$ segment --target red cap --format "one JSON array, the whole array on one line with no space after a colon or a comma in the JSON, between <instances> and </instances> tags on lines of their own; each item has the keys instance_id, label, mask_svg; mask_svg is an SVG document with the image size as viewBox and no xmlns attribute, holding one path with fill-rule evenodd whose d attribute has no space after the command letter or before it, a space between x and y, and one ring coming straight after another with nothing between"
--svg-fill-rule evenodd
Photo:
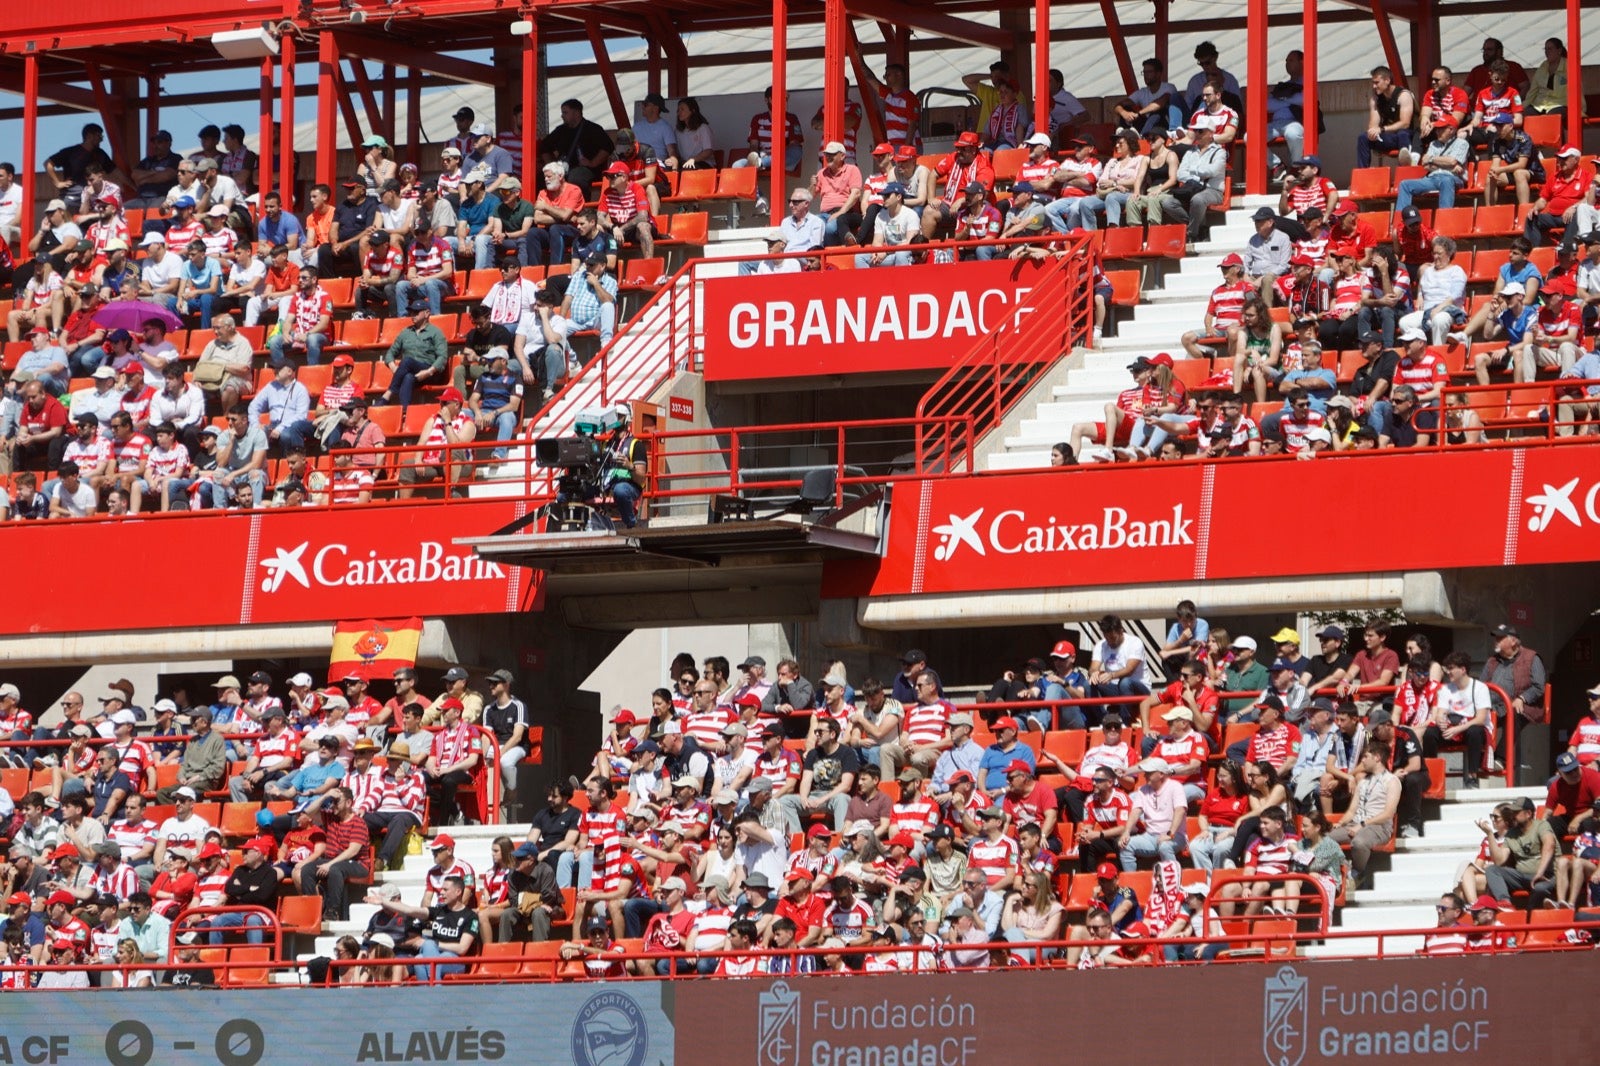
<instances>
[{"instance_id":1,"label":"red cap","mask_svg":"<svg viewBox=\"0 0 1600 1066\"><path fill-rule=\"evenodd\" d=\"M955 147L959 148L964 147L979 147L981 143L977 133L970 131L965 131L958 135L954 143Z\"/></svg>"},{"instance_id":2,"label":"red cap","mask_svg":"<svg viewBox=\"0 0 1600 1066\"><path fill-rule=\"evenodd\" d=\"M351 188L364 187L366 182L360 180L350 180L342 184L344 188Z\"/></svg>"},{"instance_id":3,"label":"red cap","mask_svg":"<svg viewBox=\"0 0 1600 1066\"><path fill-rule=\"evenodd\" d=\"M831 836L831 830L825 825L819 823L811 827L807 833L807 838L812 839L825 838Z\"/></svg>"},{"instance_id":4,"label":"red cap","mask_svg":"<svg viewBox=\"0 0 1600 1066\"><path fill-rule=\"evenodd\" d=\"M895 150L894 146L887 142L881 142L874 147L871 153L874 156L894 155Z\"/></svg>"},{"instance_id":5,"label":"red cap","mask_svg":"<svg viewBox=\"0 0 1600 1066\"><path fill-rule=\"evenodd\" d=\"M1355 246L1347 242L1339 242L1335 243L1330 243L1326 250L1326 255L1330 256L1347 257L1355 257L1356 253Z\"/></svg>"},{"instance_id":6,"label":"red cap","mask_svg":"<svg viewBox=\"0 0 1600 1066\"><path fill-rule=\"evenodd\" d=\"M1576 145L1571 144L1567 144L1562 146L1556 154L1558 158L1581 158L1583 154L1581 148Z\"/></svg>"},{"instance_id":7,"label":"red cap","mask_svg":"<svg viewBox=\"0 0 1600 1066\"><path fill-rule=\"evenodd\" d=\"M762 706L762 700L752 692L746 692L738 697L735 701L735 705L741 707L747 707L751 706L758 707Z\"/></svg>"},{"instance_id":8,"label":"red cap","mask_svg":"<svg viewBox=\"0 0 1600 1066\"><path fill-rule=\"evenodd\" d=\"M1433 118L1433 123L1434 127L1447 126L1454 128L1460 125L1453 114L1447 112Z\"/></svg>"},{"instance_id":9,"label":"red cap","mask_svg":"<svg viewBox=\"0 0 1600 1066\"><path fill-rule=\"evenodd\" d=\"M76 950L76 945L73 940L67 937L53 937L50 942L50 948L57 951L68 950Z\"/></svg>"},{"instance_id":10,"label":"red cap","mask_svg":"<svg viewBox=\"0 0 1600 1066\"><path fill-rule=\"evenodd\" d=\"M951 775L947 780L950 785L953 786L963 781L975 783L975 777L969 772L964 770L960 770Z\"/></svg>"},{"instance_id":11,"label":"red cap","mask_svg":"<svg viewBox=\"0 0 1600 1066\"><path fill-rule=\"evenodd\" d=\"M1244 263L1242 257L1236 253L1230 253L1221 260L1219 264L1219 268L1227 268L1237 266L1243 267Z\"/></svg>"},{"instance_id":12,"label":"red cap","mask_svg":"<svg viewBox=\"0 0 1600 1066\"><path fill-rule=\"evenodd\" d=\"M1502 904L1491 895L1487 894L1481 894L1467 909L1471 911L1494 910L1500 910Z\"/></svg>"},{"instance_id":13,"label":"red cap","mask_svg":"<svg viewBox=\"0 0 1600 1066\"><path fill-rule=\"evenodd\" d=\"M26 892L19 891L13 893L7 898L6 903L7 907L12 907L22 905L31 905L32 901L32 897Z\"/></svg>"},{"instance_id":14,"label":"red cap","mask_svg":"<svg viewBox=\"0 0 1600 1066\"><path fill-rule=\"evenodd\" d=\"M1052 649L1050 656L1060 658L1075 658L1077 650L1073 643L1064 639L1057 642Z\"/></svg>"},{"instance_id":15,"label":"red cap","mask_svg":"<svg viewBox=\"0 0 1600 1066\"><path fill-rule=\"evenodd\" d=\"M77 847L71 844L60 844L51 853L49 857L49 862L57 862L65 858L80 858Z\"/></svg>"},{"instance_id":16,"label":"red cap","mask_svg":"<svg viewBox=\"0 0 1600 1066\"><path fill-rule=\"evenodd\" d=\"M74 905L77 901L76 897L70 892L63 890L58 890L50 894L46 901L47 907L52 907L58 904L70 906Z\"/></svg>"},{"instance_id":17,"label":"red cap","mask_svg":"<svg viewBox=\"0 0 1600 1066\"><path fill-rule=\"evenodd\" d=\"M1006 769L1006 776L1019 773L1030 776L1033 774L1033 768L1025 761L1021 759L1013 759L1008 765Z\"/></svg>"},{"instance_id":18,"label":"red cap","mask_svg":"<svg viewBox=\"0 0 1600 1066\"><path fill-rule=\"evenodd\" d=\"M1541 288L1541 292L1546 295L1555 294L1566 296L1574 296L1576 291L1575 283L1572 275L1564 274L1557 277L1548 279Z\"/></svg>"},{"instance_id":19,"label":"red cap","mask_svg":"<svg viewBox=\"0 0 1600 1066\"><path fill-rule=\"evenodd\" d=\"M625 162L618 160L613 162L606 168L605 173L607 176L611 176L620 174L625 175L632 175L631 167Z\"/></svg>"},{"instance_id":20,"label":"red cap","mask_svg":"<svg viewBox=\"0 0 1600 1066\"><path fill-rule=\"evenodd\" d=\"M352 357L346 354L341 354L334 357L331 363L331 367L355 367L355 362Z\"/></svg>"},{"instance_id":21,"label":"red cap","mask_svg":"<svg viewBox=\"0 0 1600 1066\"><path fill-rule=\"evenodd\" d=\"M259 836L246 841L241 845L242 850L254 850L269 858L276 852L277 846L276 841L270 836Z\"/></svg>"},{"instance_id":22,"label":"red cap","mask_svg":"<svg viewBox=\"0 0 1600 1066\"><path fill-rule=\"evenodd\" d=\"M429 843L429 851L436 851L446 848L455 849L455 842L451 836L447 834L439 834Z\"/></svg>"},{"instance_id":23,"label":"red cap","mask_svg":"<svg viewBox=\"0 0 1600 1066\"><path fill-rule=\"evenodd\" d=\"M439 701L436 705L441 711L452 709L460 711L464 711L464 704L460 700L453 697L448 697Z\"/></svg>"},{"instance_id":24,"label":"red cap","mask_svg":"<svg viewBox=\"0 0 1600 1066\"><path fill-rule=\"evenodd\" d=\"M1357 209L1356 204L1351 200L1347 199L1341 201L1334 209L1332 213L1335 217L1356 213Z\"/></svg>"},{"instance_id":25,"label":"red cap","mask_svg":"<svg viewBox=\"0 0 1600 1066\"><path fill-rule=\"evenodd\" d=\"M1016 731L1020 729L1019 724L1015 718L1009 715L998 717L994 722L993 727L996 732L1002 729L1010 729Z\"/></svg>"},{"instance_id":26,"label":"red cap","mask_svg":"<svg viewBox=\"0 0 1600 1066\"><path fill-rule=\"evenodd\" d=\"M622 708L615 713L613 720L613 724L633 724L638 721L631 709Z\"/></svg>"},{"instance_id":27,"label":"red cap","mask_svg":"<svg viewBox=\"0 0 1600 1066\"><path fill-rule=\"evenodd\" d=\"M220 857L224 855L223 850L214 840L205 844L197 855L197 860L205 860Z\"/></svg>"},{"instance_id":28,"label":"red cap","mask_svg":"<svg viewBox=\"0 0 1600 1066\"><path fill-rule=\"evenodd\" d=\"M1168 353L1162 352L1149 359L1150 364L1166 367L1170 369L1174 367L1174 361L1172 356Z\"/></svg>"},{"instance_id":29,"label":"red cap","mask_svg":"<svg viewBox=\"0 0 1600 1066\"><path fill-rule=\"evenodd\" d=\"M1299 266L1316 267L1316 261L1310 256L1304 253L1297 253L1290 258L1290 266Z\"/></svg>"},{"instance_id":30,"label":"red cap","mask_svg":"<svg viewBox=\"0 0 1600 1066\"><path fill-rule=\"evenodd\" d=\"M917 159L918 155L914 147L907 144L903 144L895 151L895 158L897 162L906 161L912 161Z\"/></svg>"},{"instance_id":31,"label":"red cap","mask_svg":"<svg viewBox=\"0 0 1600 1066\"><path fill-rule=\"evenodd\" d=\"M913 836L906 832L901 832L889 839L888 844L891 847L898 845L910 850L915 847L916 842Z\"/></svg>"},{"instance_id":32,"label":"red cap","mask_svg":"<svg viewBox=\"0 0 1600 1066\"><path fill-rule=\"evenodd\" d=\"M452 386L442 390L440 398L441 403L464 403L464 397L460 390Z\"/></svg>"},{"instance_id":33,"label":"red cap","mask_svg":"<svg viewBox=\"0 0 1600 1066\"><path fill-rule=\"evenodd\" d=\"M1100 879L1114 879L1120 875L1120 868L1109 862L1103 862L1096 868L1096 876Z\"/></svg>"}]
</instances>

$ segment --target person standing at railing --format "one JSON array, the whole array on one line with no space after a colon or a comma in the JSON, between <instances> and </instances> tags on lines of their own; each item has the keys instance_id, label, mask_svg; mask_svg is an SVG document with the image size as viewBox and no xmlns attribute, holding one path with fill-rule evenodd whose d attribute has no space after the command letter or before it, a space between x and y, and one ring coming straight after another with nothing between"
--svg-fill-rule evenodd
<instances>
[{"instance_id":1,"label":"person standing at railing","mask_svg":"<svg viewBox=\"0 0 1600 1066\"><path fill-rule=\"evenodd\" d=\"M1547 675L1545 666L1539 654L1522 644L1518 629L1508 624L1502 624L1492 629L1493 651L1486 661L1479 678L1500 691L1491 690L1495 717L1506 724L1502 734L1514 730L1519 741L1522 727L1530 722L1544 721L1547 716L1544 700ZM1499 692L1506 693L1512 702L1508 711Z\"/></svg>"}]
</instances>

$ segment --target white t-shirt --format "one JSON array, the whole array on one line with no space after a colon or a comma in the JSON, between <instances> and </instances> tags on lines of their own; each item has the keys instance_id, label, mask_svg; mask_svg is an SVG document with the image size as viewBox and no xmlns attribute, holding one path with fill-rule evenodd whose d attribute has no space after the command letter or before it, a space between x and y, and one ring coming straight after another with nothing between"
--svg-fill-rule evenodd
<instances>
[{"instance_id":1,"label":"white t-shirt","mask_svg":"<svg viewBox=\"0 0 1600 1066\"><path fill-rule=\"evenodd\" d=\"M907 245L918 230L920 220L915 212L902 206L898 214L893 216L886 210L879 213L874 224L874 243L889 246Z\"/></svg>"},{"instance_id":2,"label":"white t-shirt","mask_svg":"<svg viewBox=\"0 0 1600 1066\"><path fill-rule=\"evenodd\" d=\"M236 262L229 267L228 284L236 287L243 286L255 294L260 294L264 289L267 267L265 260L253 256L250 261L242 267Z\"/></svg>"},{"instance_id":3,"label":"white t-shirt","mask_svg":"<svg viewBox=\"0 0 1600 1066\"><path fill-rule=\"evenodd\" d=\"M12 184L5 192L0 193L0 231L17 227L22 197L22 189L14 180Z\"/></svg>"},{"instance_id":4,"label":"white t-shirt","mask_svg":"<svg viewBox=\"0 0 1600 1066\"><path fill-rule=\"evenodd\" d=\"M153 290L159 290L162 286L181 279L184 265L182 257L169 250L158 263L153 257L146 259L141 270L141 280Z\"/></svg>"},{"instance_id":5,"label":"white t-shirt","mask_svg":"<svg viewBox=\"0 0 1600 1066\"><path fill-rule=\"evenodd\" d=\"M1430 264L1421 269L1419 281L1418 306L1425 309L1456 303L1462 299L1467 283L1466 273L1461 267L1453 264L1440 271Z\"/></svg>"},{"instance_id":6,"label":"white t-shirt","mask_svg":"<svg viewBox=\"0 0 1600 1066\"><path fill-rule=\"evenodd\" d=\"M676 141L679 161L687 161L700 154L713 149L712 131L708 122L695 129L684 128L676 131Z\"/></svg>"},{"instance_id":7,"label":"white t-shirt","mask_svg":"<svg viewBox=\"0 0 1600 1066\"><path fill-rule=\"evenodd\" d=\"M80 480L78 491L71 493L67 492L62 481L58 480L50 484L50 498L67 510L72 517L85 517L95 512L98 500L96 491L85 482Z\"/></svg>"},{"instance_id":8,"label":"white t-shirt","mask_svg":"<svg viewBox=\"0 0 1600 1066\"><path fill-rule=\"evenodd\" d=\"M178 846L199 848L203 842L206 832L212 827L206 820L197 815L192 814L187 820L180 820L176 816L167 818L159 827L156 834L157 840L165 840L169 846Z\"/></svg>"},{"instance_id":9,"label":"white t-shirt","mask_svg":"<svg viewBox=\"0 0 1600 1066\"><path fill-rule=\"evenodd\" d=\"M1132 683L1144 683L1146 679L1146 669L1143 659L1143 649L1138 641L1125 634L1120 645L1113 648L1104 638L1096 646L1092 659L1099 663L1102 670L1109 672L1117 672L1130 664L1134 664L1134 669L1125 679Z\"/></svg>"},{"instance_id":10,"label":"white t-shirt","mask_svg":"<svg viewBox=\"0 0 1600 1066\"><path fill-rule=\"evenodd\" d=\"M1479 710L1489 711L1492 706L1490 691L1484 683L1475 679L1470 679L1465 689L1457 689L1447 683L1440 686L1435 697L1435 707L1443 712L1453 724L1459 724L1476 716Z\"/></svg>"}]
</instances>

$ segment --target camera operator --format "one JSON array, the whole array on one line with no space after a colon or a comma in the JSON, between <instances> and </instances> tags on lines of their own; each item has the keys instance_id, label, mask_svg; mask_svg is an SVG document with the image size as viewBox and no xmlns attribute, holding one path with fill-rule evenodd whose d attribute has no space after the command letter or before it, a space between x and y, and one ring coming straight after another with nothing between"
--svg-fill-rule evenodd
<instances>
[{"instance_id":1,"label":"camera operator","mask_svg":"<svg viewBox=\"0 0 1600 1066\"><path fill-rule=\"evenodd\" d=\"M638 505L647 476L647 444L631 433L631 407L626 403L618 403L612 408L611 415L616 424L604 441L603 451L592 469L596 475L591 483L587 476L572 487L586 496L592 491L597 495L611 494L623 525L632 529L638 524ZM558 504L570 502L569 481L564 478L556 498Z\"/></svg>"}]
</instances>

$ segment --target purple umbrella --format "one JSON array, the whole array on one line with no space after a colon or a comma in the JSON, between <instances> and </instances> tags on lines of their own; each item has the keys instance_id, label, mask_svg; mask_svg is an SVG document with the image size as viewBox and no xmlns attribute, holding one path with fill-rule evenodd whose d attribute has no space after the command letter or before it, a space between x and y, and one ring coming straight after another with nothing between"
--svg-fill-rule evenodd
<instances>
[{"instance_id":1,"label":"purple umbrella","mask_svg":"<svg viewBox=\"0 0 1600 1066\"><path fill-rule=\"evenodd\" d=\"M92 322L108 329L125 329L136 335L140 333L148 320L155 319L161 322L169 332L182 328L182 320L173 312L160 304L144 301L115 301L103 305L92 316Z\"/></svg>"}]
</instances>

